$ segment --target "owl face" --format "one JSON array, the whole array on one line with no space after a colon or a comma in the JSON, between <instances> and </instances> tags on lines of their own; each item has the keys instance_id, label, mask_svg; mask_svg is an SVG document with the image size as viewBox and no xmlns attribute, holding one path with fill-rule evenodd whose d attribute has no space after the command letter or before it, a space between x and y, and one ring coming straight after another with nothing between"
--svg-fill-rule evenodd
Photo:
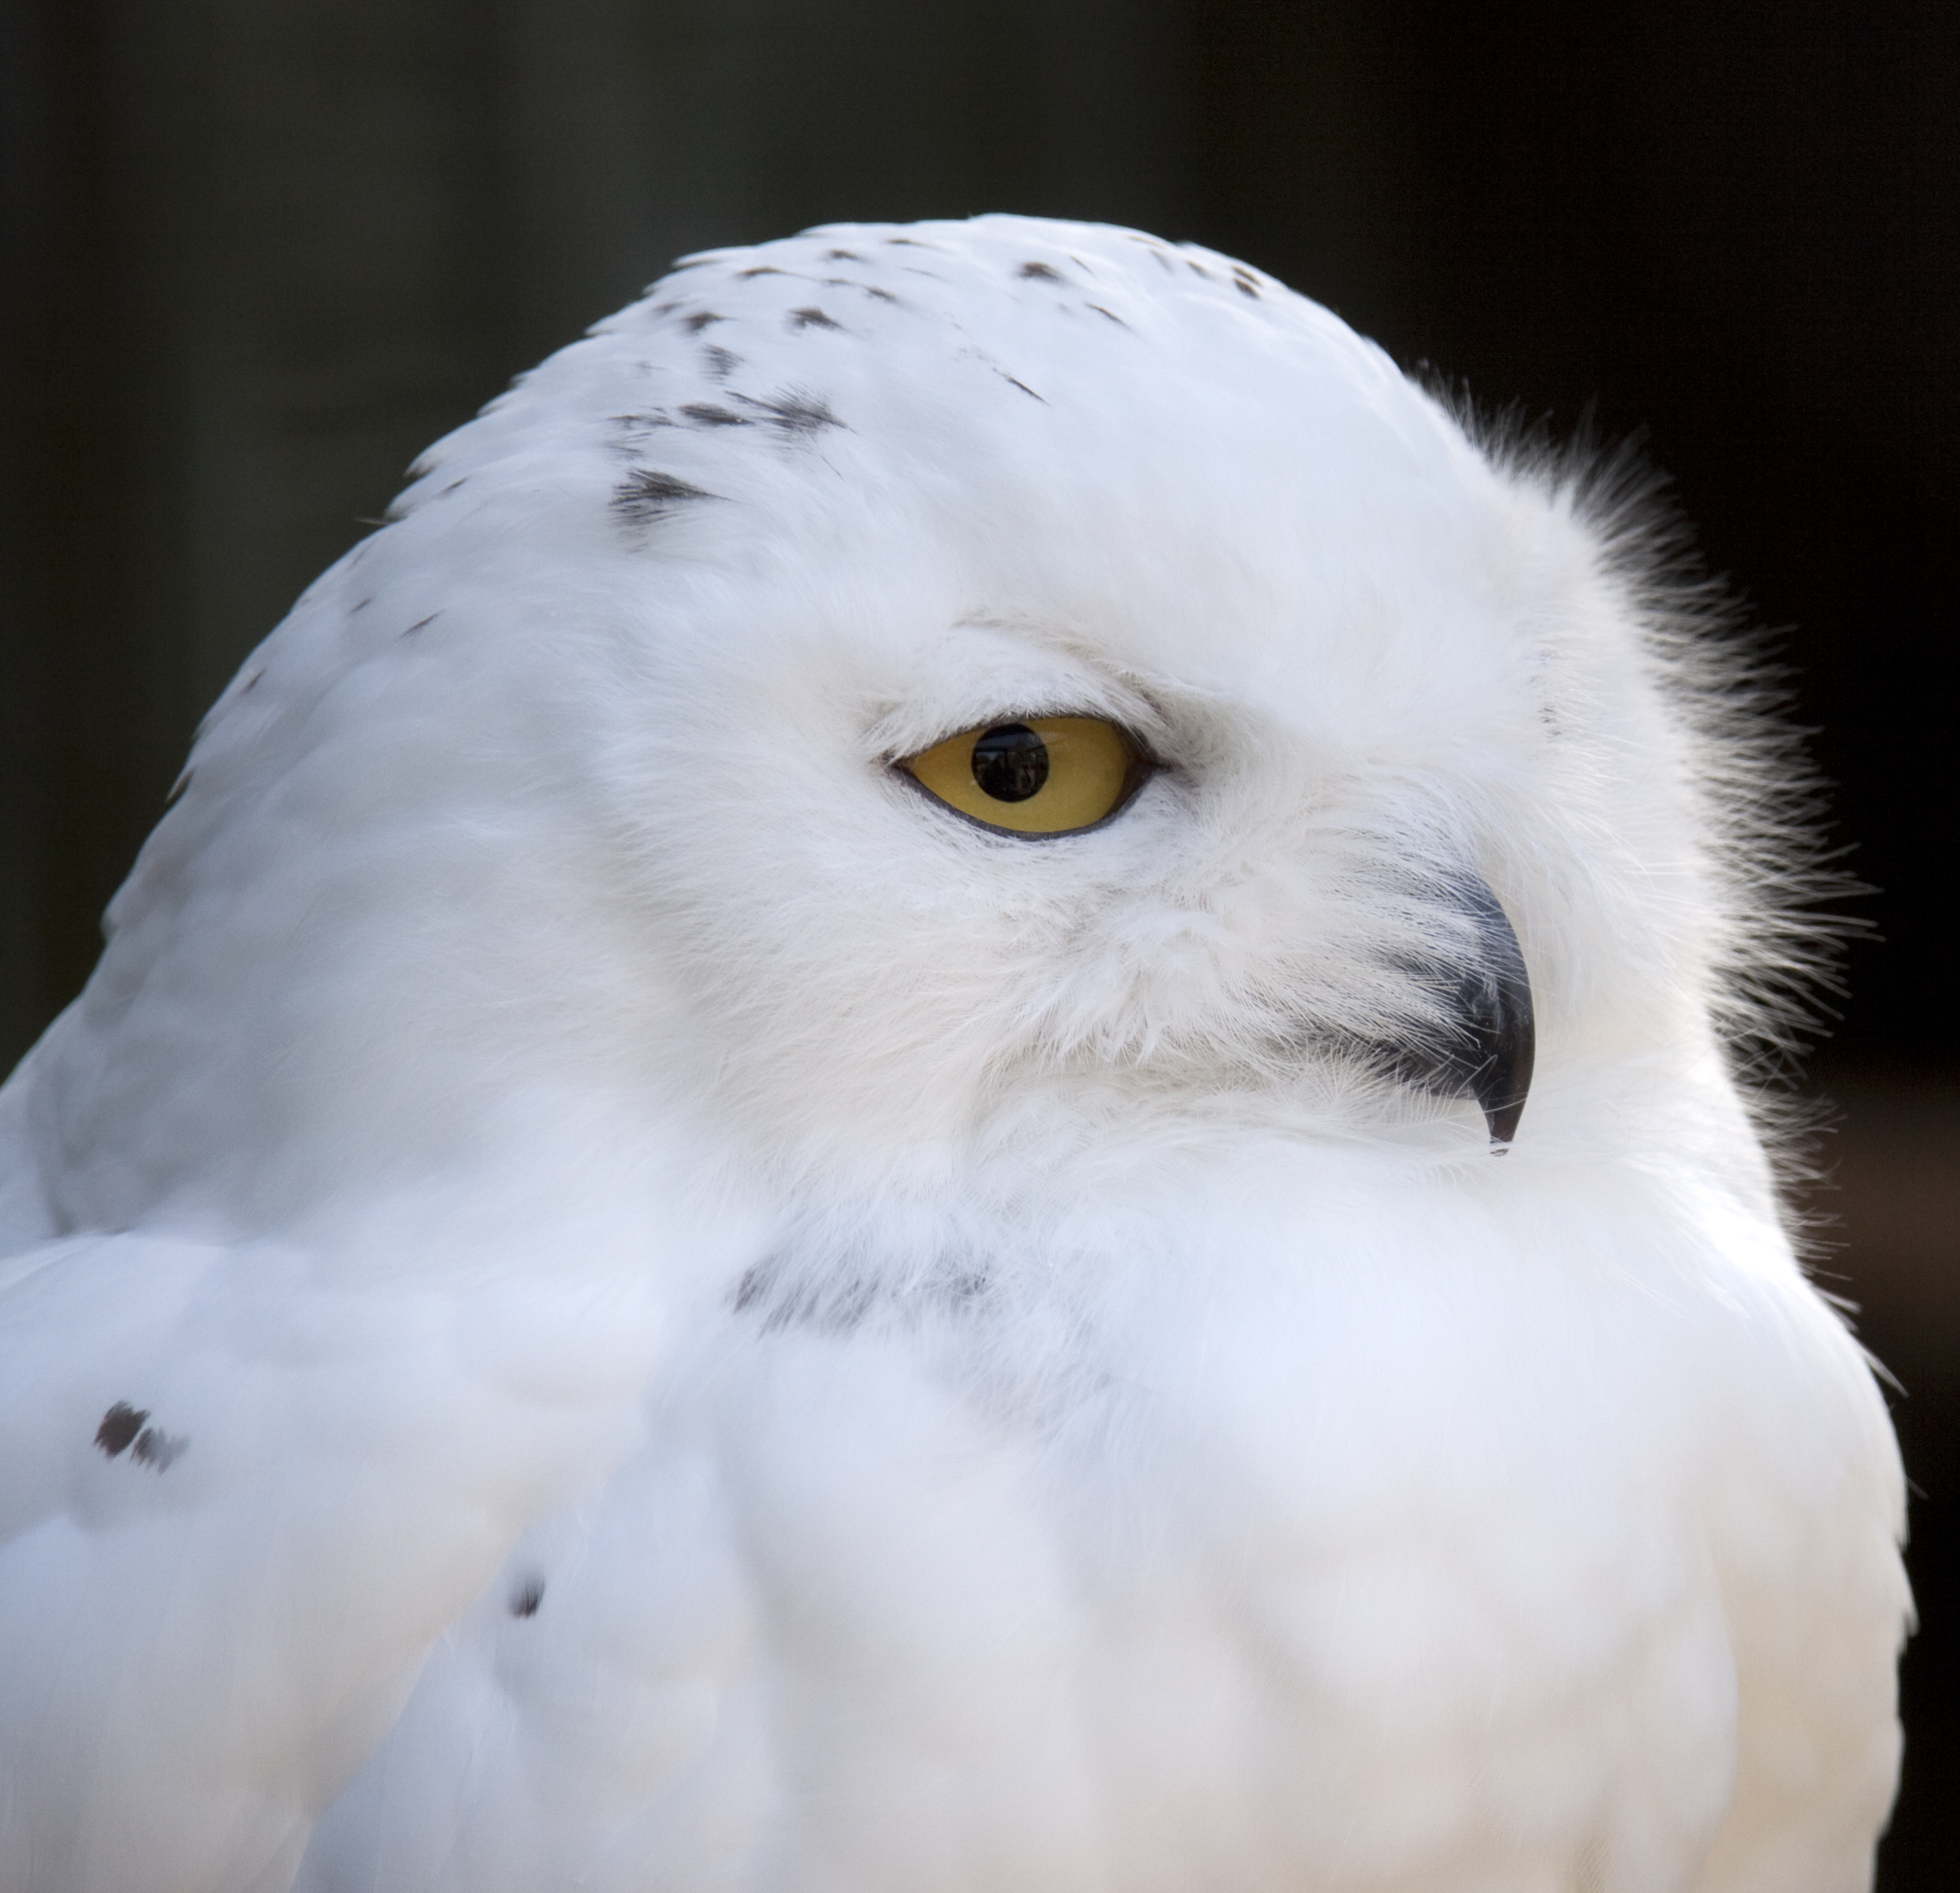
<instances>
[{"instance_id":1,"label":"owl face","mask_svg":"<svg viewBox=\"0 0 1960 1893\"><path fill-rule=\"evenodd\" d=\"M585 345L612 364L576 498L588 532L603 520L615 612L602 630L627 679L603 713L603 790L648 904L647 953L679 997L660 1032L737 1123L857 1127L870 1147L959 1137L1036 1099L1273 1112L1346 1134L1418 1121L1474 1145L1511 1131L1522 1067L1492 1039L1518 1030L1526 981L1555 1051L1594 1028L1599 1005L1648 1011L1654 1032L1697 1031L1695 812L1634 604L1567 499L1492 466L1428 399L1328 315L1250 273L1106 231L1071 248L1011 220L951 231L803 239L685 269ZM974 756L1047 730L1076 735L1026 803L990 794ZM440 450L423 483L438 511L452 464ZM578 361L574 348L518 391L520 404Z\"/></svg>"},{"instance_id":2,"label":"owl face","mask_svg":"<svg viewBox=\"0 0 1960 1893\"><path fill-rule=\"evenodd\" d=\"M1694 737L1653 643L1654 612L1568 482L1492 462L1438 406L1325 311L1222 258L1112 230L988 218L969 224L837 231L692 260L430 451L390 523L317 585L214 712L151 865L247 860L260 896L231 975L265 990L265 1034L211 1090L261 1099L253 1120L293 1126L330 1090L350 1139L377 1162L533 1085L605 1086L795 1162L829 1166L1008 1135L1056 1144L1081 1116L1254 1121L1309 1137L1403 1137L1468 1158L1512 1138L1538 1040L1533 1133L1612 1117L1643 1059L1704 1063L1726 908ZM122 902L132 962L196 933L196 871Z\"/></svg>"}]
</instances>

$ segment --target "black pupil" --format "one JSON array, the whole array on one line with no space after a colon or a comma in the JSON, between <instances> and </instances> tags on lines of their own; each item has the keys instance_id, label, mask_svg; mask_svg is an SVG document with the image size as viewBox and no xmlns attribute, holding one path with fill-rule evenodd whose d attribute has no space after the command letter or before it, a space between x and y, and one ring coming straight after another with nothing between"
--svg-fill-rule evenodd
<instances>
[{"instance_id":1,"label":"black pupil","mask_svg":"<svg viewBox=\"0 0 1960 1893\"><path fill-rule=\"evenodd\" d=\"M1012 724L991 728L975 741L972 756L972 769L977 785L991 798L1010 803L1025 801L1039 793L1048 779L1050 764L1047 746L1036 732L1023 724Z\"/></svg>"}]
</instances>

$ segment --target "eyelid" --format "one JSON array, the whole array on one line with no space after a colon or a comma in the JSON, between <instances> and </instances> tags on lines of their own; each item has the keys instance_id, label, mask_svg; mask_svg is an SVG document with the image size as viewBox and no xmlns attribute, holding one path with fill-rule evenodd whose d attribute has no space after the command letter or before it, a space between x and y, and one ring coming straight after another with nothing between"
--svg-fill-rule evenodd
<instances>
[{"instance_id":1,"label":"eyelid","mask_svg":"<svg viewBox=\"0 0 1960 1893\"><path fill-rule=\"evenodd\" d=\"M1176 746L1176 719L1144 680L1099 676L1085 669L1078 675L1039 675L1031 664L987 667L1017 675L973 675L937 678L928 701L903 692L877 705L864 727L863 752L867 762L896 766L965 731L1030 718L1083 717L1106 721L1120 729L1157 767L1169 766L1166 755Z\"/></svg>"},{"instance_id":2,"label":"eyelid","mask_svg":"<svg viewBox=\"0 0 1960 1893\"><path fill-rule=\"evenodd\" d=\"M1106 724L1118 731L1134 752L1153 772L1176 767L1160 752L1159 745L1138 728L1137 721L1123 711L1096 702L1039 700L1034 708L1023 703L1001 711L988 709L950 724L939 724L931 735L902 747L880 743L873 752L880 761L902 772L916 758L956 737L1018 723L1032 725L1046 721L1080 719Z\"/></svg>"}]
</instances>

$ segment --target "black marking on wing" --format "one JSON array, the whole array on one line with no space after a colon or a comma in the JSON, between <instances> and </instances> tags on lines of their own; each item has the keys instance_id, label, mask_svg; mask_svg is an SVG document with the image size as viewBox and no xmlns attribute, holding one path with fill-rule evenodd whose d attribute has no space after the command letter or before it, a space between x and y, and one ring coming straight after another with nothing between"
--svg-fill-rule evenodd
<instances>
[{"instance_id":1,"label":"black marking on wing","mask_svg":"<svg viewBox=\"0 0 1960 1893\"><path fill-rule=\"evenodd\" d=\"M737 273L742 280L768 275L782 275L788 273L773 266L762 265L752 267Z\"/></svg>"},{"instance_id":2,"label":"black marking on wing","mask_svg":"<svg viewBox=\"0 0 1960 1893\"><path fill-rule=\"evenodd\" d=\"M639 463L654 434L659 430L677 426L679 423L664 411L657 410L644 413L620 415L612 417L610 425L616 431L615 437L607 444L611 450L630 463Z\"/></svg>"},{"instance_id":3,"label":"black marking on wing","mask_svg":"<svg viewBox=\"0 0 1960 1893\"><path fill-rule=\"evenodd\" d=\"M705 348L703 352L709 375L718 380L724 380L740 364L741 358L730 351L718 346L711 345Z\"/></svg>"},{"instance_id":4,"label":"black marking on wing","mask_svg":"<svg viewBox=\"0 0 1960 1893\"><path fill-rule=\"evenodd\" d=\"M463 476L453 481L441 490L440 497L446 497L465 485L468 476Z\"/></svg>"},{"instance_id":5,"label":"black marking on wing","mask_svg":"<svg viewBox=\"0 0 1960 1893\"><path fill-rule=\"evenodd\" d=\"M1203 266L1194 259L1188 258L1185 260L1188 269L1204 279L1211 280L1211 272Z\"/></svg>"},{"instance_id":6,"label":"black marking on wing","mask_svg":"<svg viewBox=\"0 0 1960 1893\"><path fill-rule=\"evenodd\" d=\"M696 335L708 327L728 320L718 313L709 310L700 310L686 317L683 325L689 333Z\"/></svg>"},{"instance_id":7,"label":"black marking on wing","mask_svg":"<svg viewBox=\"0 0 1960 1893\"><path fill-rule=\"evenodd\" d=\"M798 329L812 327L838 329L842 326L819 308L808 307L791 310L788 318L790 326Z\"/></svg>"},{"instance_id":8,"label":"black marking on wing","mask_svg":"<svg viewBox=\"0 0 1960 1893\"><path fill-rule=\"evenodd\" d=\"M714 403L695 402L683 405L680 412L697 424L705 426L745 426L750 424L746 418Z\"/></svg>"},{"instance_id":9,"label":"black marking on wing","mask_svg":"<svg viewBox=\"0 0 1960 1893\"><path fill-rule=\"evenodd\" d=\"M194 772L192 767L187 765L179 775L167 795L164 807L166 813L176 805L191 784Z\"/></svg>"},{"instance_id":10,"label":"black marking on wing","mask_svg":"<svg viewBox=\"0 0 1960 1893\"><path fill-rule=\"evenodd\" d=\"M546 1586L542 1578L533 1576L524 1580L511 1595L509 1605L510 1615L517 1618L528 1618L536 1615L543 1599Z\"/></svg>"},{"instance_id":11,"label":"black marking on wing","mask_svg":"<svg viewBox=\"0 0 1960 1893\"><path fill-rule=\"evenodd\" d=\"M404 636L410 635L424 628L442 615L441 609L429 613L408 626L403 634Z\"/></svg>"},{"instance_id":12,"label":"black marking on wing","mask_svg":"<svg viewBox=\"0 0 1960 1893\"><path fill-rule=\"evenodd\" d=\"M989 365L994 365L994 371L1006 380L1026 394L1046 406L1045 399L1030 387L1005 371L994 364Z\"/></svg>"},{"instance_id":13,"label":"black marking on wing","mask_svg":"<svg viewBox=\"0 0 1960 1893\"><path fill-rule=\"evenodd\" d=\"M1235 266L1233 272L1235 285L1242 293L1254 299L1258 299L1260 293L1256 280L1249 272L1242 266Z\"/></svg>"},{"instance_id":14,"label":"black marking on wing","mask_svg":"<svg viewBox=\"0 0 1960 1893\"><path fill-rule=\"evenodd\" d=\"M186 1437L170 1434L159 1428L145 1427L135 1439L131 1454L132 1461L148 1465L160 1474L164 1471L188 1449L190 1442Z\"/></svg>"},{"instance_id":15,"label":"black marking on wing","mask_svg":"<svg viewBox=\"0 0 1960 1893\"><path fill-rule=\"evenodd\" d=\"M765 417L788 439L807 439L824 428L844 426L821 398L790 390L772 400L762 400L738 394L734 398Z\"/></svg>"},{"instance_id":16,"label":"black marking on wing","mask_svg":"<svg viewBox=\"0 0 1960 1893\"><path fill-rule=\"evenodd\" d=\"M1021 278L1042 279L1057 282L1063 280L1059 272L1047 263L1038 261L1029 261L1023 263L1018 273Z\"/></svg>"},{"instance_id":17,"label":"black marking on wing","mask_svg":"<svg viewBox=\"0 0 1960 1893\"><path fill-rule=\"evenodd\" d=\"M124 1401L116 1402L107 1411L95 1435L94 1443L112 1460L129 1448L142 1430L149 1417L148 1410L136 1409Z\"/></svg>"},{"instance_id":18,"label":"black marking on wing","mask_svg":"<svg viewBox=\"0 0 1960 1893\"><path fill-rule=\"evenodd\" d=\"M834 248L826 253L826 260L845 260L862 262L865 260L860 254L842 248Z\"/></svg>"},{"instance_id":19,"label":"black marking on wing","mask_svg":"<svg viewBox=\"0 0 1960 1893\"><path fill-rule=\"evenodd\" d=\"M848 278L832 277L823 279L826 286L851 288L859 291L867 296L889 304L898 304L901 300L892 293L879 286L856 282Z\"/></svg>"},{"instance_id":20,"label":"black marking on wing","mask_svg":"<svg viewBox=\"0 0 1960 1893\"><path fill-rule=\"evenodd\" d=\"M615 488L611 502L612 508L633 526L645 526L657 522L681 504L693 501L720 498L671 474L649 469L635 469Z\"/></svg>"},{"instance_id":21,"label":"black marking on wing","mask_svg":"<svg viewBox=\"0 0 1960 1893\"><path fill-rule=\"evenodd\" d=\"M1128 328L1128 325L1119 317L1107 308L1101 305L1091 303L1086 305L1090 310L1102 315L1118 326Z\"/></svg>"}]
</instances>

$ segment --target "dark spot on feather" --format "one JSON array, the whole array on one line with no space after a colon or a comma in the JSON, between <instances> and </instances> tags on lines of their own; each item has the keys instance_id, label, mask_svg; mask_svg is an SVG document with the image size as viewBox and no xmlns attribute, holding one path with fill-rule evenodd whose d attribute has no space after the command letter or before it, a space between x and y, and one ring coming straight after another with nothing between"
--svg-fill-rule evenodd
<instances>
[{"instance_id":1,"label":"dark spot on feather","mask_svg":"<svg viewBox=\"0 0 1960 1893\"><path fill-rule=\"evenodd\" d=\"M371 595L358 600L350 609L350 615L357 614L368 609L373 603L373 598Z\"/></svg>"},{"instance_id":2,"label":"dark spot on feather","mask_svg":"<svg viewBox=\"0 0 1960 1893\"><path fill-rule=\"evenodd\" d=\"M788 273L772 266L762 265L752 267L737 272L738 277L745 279Z\"/></svg>"},{"instance_id":3,"label":"dark spot on feather","mask_svg":"<svg viewBox=\"0 0 1960 1893\"><path fill-rule=\"evenodd\" d=\"M630 462L638 460L655 431L679 425L663 410L640 414L612 416L611 424L617 431L616 438L609 443L612 450Z\"/></svg>"},{"instance_id":4,"label":"dark spot on feather","mask_svg":"<svg viewBox=\"0 0 1960 1893\"><path fill-rule=\"evenodd\" d=\"M905 237L892 237L883 240L887 244L895 247L907 247L931 249L937 247L920 240Z\"/></svg>"},{"instance_id":5,"label":"dark spot on feather","mask_svg":"<svg viewBox=\"0 0 1960 1893\"><path fill-rule=\"evenodd\" d=\"M847 278L833 277L825 279L826 286L845 287L858 290L867 296L890 304L897 304L899 299L891 292L876 285L857 282Z\"/></svg>"},{"instance_id":6,"label":"dark spot on feather","mask_svg":"<svg viewBox=\"0 0 1960 1893\"><path fill-rule=\"evenodd\" d=\"M1120 326L1128 327L1122 319L1103 306L1093 304L1085 305L1094 312L1099 313Z\"/></svg>"},{"instance_id":7,"label":"dark spot on feather","mask_svg":"<svg viewBox=\"0 0 1960 1893\"><path fill-rule=\"evenodd\" d=\"M136 1438L131 1454L132 1461L148 1465L160 1474L166 1470L187 1450L189 1442L186 1438L167 1433L159 1428L145 1427Z\"/></svg>"},{"instance_id":8,"label":"dark spot on feather","mask_svg":"<svg viewBox=\"0 0 1960 1893\"><path fill-rule=\"evenodd\" d=\"M985 1264L972 1257L941 1256L921 1269L894 1276L868 1255L834 1252L815 1258L793 1241L789 1249L774 1253L745 1273L732 1299L734 1311L749 1314L765 1336L797 1328L829 1335L848 1335L874 1320L910 1323L931 1316L965 1309L978 1312L994 1287Z\"/></svg>"},{"instance_id":9,"label":"dark spot on feather","mask_svg":"<svg viewBox=\"0 0 1960 1893\"><path fill-rule=\"evenodd\" d=\"M1059 282L1062 280L1059 272L1046 263L1038 261L1028 261L1023 265L1019 273L1023 278L1036 278Z\"/></svg>"},{"instance_id":10,"label":"dark spot on feather","mask_svg":"<svg viewBox=\"0 0 1960 1893\"><path fill-rule=\"evenodd\" d=\"M860 261L865 260L858 253L840 248L834 248L826 253L826 260L842 260Z\"/></svg>"},{"instance_id":11,"label":"dark spot on feather","mask_svg":"<svg viewBox=\"0 0 1960 1893\"><path fill-rule=\"evenodd\" d=\"M240 690L240 695L248 693L257 686L265 673L263 667L254 671L247 678Z\"/></svg>"},{"instance_id":12,"label":"dark spot on feather","mask_svg":"<svg viewBox=\"0 0 1960 1893\"><path fill-rule=\"evenodd\" d=\"M509 1606L511 1615L517 1618L528 1618L535 1615L541 1605L545 1592L544 1580L533 1576L524 1580L512 1594Z\"/></svg>"},{"instance_id":13,"label":"dark spot on feather","mask_svg":"<svg viewBox=\"0 0 1960 1893\"><path fill-rule=\"evenodd\" d=\"M177 778L167 795L165 807L166 812L175 806L190 785L194 772L191 766L186 766Z\"/></svg>"},{"instance_id":14,"label":"dark spot on feather","mask_svg":"<svg viewBox=\"0 0 1960 1893\"><path fill-rule=\"evenodd\" d=\"M615 488L611 503L614 510L634 526L646 526L657 521L679 504L692 501L718 498L672 474L641 468L632 472Z\"/></svg>"},{"instance_id":15,"label":"dark spot on feather","mask_svg":"<svg viewBox=\"0 0 1960 1893\"><path fill-rule=\"evenodd\" d=\"M844 425L820 398L791 391L772 400L760 400L737 394L734 398L765 417L789 439L807 438L824 428Z\"/></svg>"},{"instance_id":16,"label":"dark spot on feather","mask_svg":"<svg viewBox=\"0 0 1960 1893\"><path fill-rule=\"evenodd\" d=\"M440 609L425 616L410 625L403 633L404 636L412 635L425 628L442 614Z\"/></svg>"},{"instance_id":17,"label":"dark spot on feather","mask_svg":"<svg viewBox=\"0 0 1960 1893\"><path fill-rule=\"evenodd\" d=\"M740 426L749 425L746 418L716 404L705 402L684 404L680 412L698 424L708 426Z\"/></svg>"},{"instance_id":18,"label":"dark spot on feather","mask_svg":"<svg viewBox=\"0 0 1960 1893\"><path fill-rule=\"evenodd\" d=\"M1011 384L1026 394L1046 405L1044 399L1025 383L997 367L995 371Z\"/></svg>"},{"instance_id":19,"label":"dark spot on feather","mask_svg":"<svg viewBox=\"0 0 1960 1893\"><path fill-rule=\"evenodd\" d=\"M1187 266L1195 273L1207 280L1211 280L1211 272L1195 260L1186 258Z\"/></svg>"},{"instance_id":20,"label":"dark spot on feather","mask_svg":"<svg viewBox=\"0 0 1960 1893\"><path fill-rule=\"evenodd\" d=\"M94 1443L113 1460L126 1449L142 1430L149 1417L147 1410L135 1409L125 1402L117 1401L107 1410L95 1434Z\"/></svg>"},{"instance_id":21,"label":"dark spot on feather","mask_svg":"<svg viewBox=\"0 0 1960 1893\"><path fill-rule=\"evenodd\" d=\"M824 1283L822 1287L798 1280L778 1281L772 1271L750 1301L762 1305L761 1332L767 1336L799 1327L831 1335L848 1334L862 1325L880 1300L878 1284L860 1274L851 1274Z\"/></svg>"},{"instance_id":22,"label":"dark spot on feather","mask_svg":"<svg viewBox=\"0 0 1960 1893\"><path fill-rule=\"evenodd\" d=\"M724 380L740 363L740 358L727 350L716 345L708 345L703 351L709 374L717 380Z\"/></svg>"},{"instance_id":23,"label":"dark spot on feather","mask_svg":"<svg viewBox=\"0 0 1960 1893\"><path fill-rule=\"evenodd\" d=\"M460 488L466 482L467 476L460 477L444 488L440 496L446 496Z\"/></svg>"},{"instance_id":24,"label":"dark spot on feather","mask_svg":"<svg viewBox=\"0 0 1960 1893\"><path fill-rule=\"evenodd\" d=\"M718 313L707 310L702 310L688 316L683 325L689 333L698 333L706 328L728 320Z\"/></svg>"},{"instance_id":25,"label":"dark spot on feather","mask_svg":"<svg viewBox=\"0 0 1960 1893\"><path fill-rule=\"evenodd\" d=\"M1258 299L1260 293L1256 281L1247 270L1242 267L1234 267L1233 278L1236 285L1241 291L1253 299Z\"/></svg>"},{"instance_id":26,"label":"dark spot on feather","mask_svg":"<svg viewBox=\"0 0 1960 1893\"><path fill-rule=\"evenodd\" d=\"M840 326L821 310L815 307L803 307L791 310L788 319L791 326L800 329L813 326L837 330Z\"/></svg>"}]
</instances>

